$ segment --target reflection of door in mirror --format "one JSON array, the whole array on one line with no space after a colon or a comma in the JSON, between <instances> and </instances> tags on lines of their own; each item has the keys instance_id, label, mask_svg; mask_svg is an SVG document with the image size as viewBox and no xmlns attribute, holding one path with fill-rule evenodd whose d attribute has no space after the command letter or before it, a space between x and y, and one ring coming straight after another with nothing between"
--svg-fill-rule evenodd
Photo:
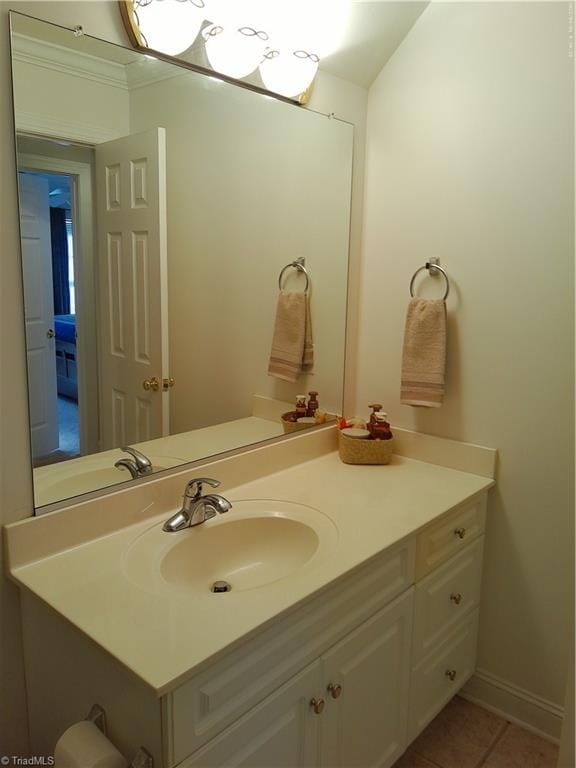
<instances>
[{"instance_id":1,"label":"reflection of door in mirror","mask_svg":"<svg viewBox=\"0 0 576 768\"><path fill-rule=\"evenodd\" d=\"M161 127L100 144L96 148L96 168L98 243L98 284L107 288L98 292L100 335L100 420L101 450L154 439L169 433L169 396L160 382L168 378L167 307L165 133Z\"/></svg>"},{"instance_id":2,"label":"reflection of door in mirror","mask_svg":"<svg viewBox=\"0 0 576 768\"><path fill-rule=\"evenodd\" d=\"M47 178L38 175L20 172L19 177L20 211L23 277L26 310L25 321L29 386L30 421L32 451L35 459L43 457L58 449L59 441L57 407L53 287L50 229L49 183Z\"/></svg>"},{"instance_id":3,"label":"reflection of door in mirror","mask_svg":"<svg viewBox=\"0 0 576 768\"><path fill-rule=\"evenodd\" d=\"M50 305L47 310L46 331L50 337L50 371L38 379L37 362L31 360L30 345L35 343L27 332L29 381L34 383L30 393L31 419L36 422L41 402L53 415L55 438L49 447L33 438L33 457L36 466L61 461L98 450L98 426L96 364L92 352L96 345L94 311L92 251L93 228L92 191L92 149L71 147L68 142L55 143L22 136L18 138L19 183L22 226L24 223L25 198L30 196L26 188L33 184L48 184L47 196L42 203L47 226L44 236L43 289L50 297ZM25 270L23 275L26 312L29 316L35 313L34 282L39 279L39 271ZM27 250L33 244L29 240Z\"/></svg>"}]
</instances>

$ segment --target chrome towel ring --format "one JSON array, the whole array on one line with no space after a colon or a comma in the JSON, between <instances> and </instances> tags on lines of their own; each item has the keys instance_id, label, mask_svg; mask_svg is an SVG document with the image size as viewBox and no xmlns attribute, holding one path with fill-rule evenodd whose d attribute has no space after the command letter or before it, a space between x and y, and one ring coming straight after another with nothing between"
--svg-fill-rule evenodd
<instances>
[{"instance_id":1,"label":"chrome towel ring","mask_svg":"<svg viewBox=\"0 0 576 768\"><path fill-rule=\"evenodd\" d=\"M285 273L288 269L293 268L300 272L304 274L306 279L305 291L306 293L309 291L310 281L310 277L308 272L305 266L305 257L299 257L292 262L286 265L280 272L278 281L279 289L282 290L282 281Z\"/></svg>"},{"instance_id":2,"label":"chrome towel ring","mask_svg":"<svg viewBox=\"0 0 576 768\"><path fill-rule=\"evenodd\" d=\"M449 294L450 289L450 285L448 277L446 271L437 263L433 263L432 261L428 261L423 267L418 268L412 277L410 284L410 293L411 297L414 297L413 289L415 280L418 274L423 270L427 270L432 273L434 270L438 270L443 276L445 280L446 284L446 289L443 298L444 302L446 300Z\"/></svg>"}]
</instances>

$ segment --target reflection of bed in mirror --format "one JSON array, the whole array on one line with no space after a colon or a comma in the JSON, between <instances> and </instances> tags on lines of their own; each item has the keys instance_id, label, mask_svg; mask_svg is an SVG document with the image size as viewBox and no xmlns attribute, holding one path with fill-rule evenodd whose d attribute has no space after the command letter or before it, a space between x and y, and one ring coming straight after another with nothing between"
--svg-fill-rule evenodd
<instances>
[{"instance_id":1,"label":"reflection of bed in mirror","mask_svg":"<svg viewBox=\"0 0 576 768\"><path fill-rule=\"evenodd\" d=\"M81 457L50 466L50 452L35 471L36 507L131 479L120 471L110 472L107 461L122 445L145 445L152 455L184 463L281 436L285 431L280 414L293 408L297 394L318 390L321 408L332 413L342 412L353 126L346 123L130 50L18 14L12 14L12 47L19 170L69 174L74 190L71 215L75 223L74 272L77 339L68 319L59 318L53 348L58 386L54 391L78 402ZM314 348L314 369L304 367L294 383L268 375L280 271L301 257L310 275L309 295ZM28 357L32 430L41 428L51 414L46 388L34 385L45 379ZM283 404L273 419L254 415L254 396ZM296 269L286 271L282 287L289 292L303 292L306 281ZM179 435L188 448L168 448Z\"/></svg>"},{"instance_id":2,"label":"reflection of bed in mirror","mask_svg":"<svg viewBox=\"0 0 576 768\"><path fill-rule=\"evenodd\" d=\"M57 380L57 389L58 395L64 396L76 401L78 397L76 334L76 317L72 314L54 316L55 345Z\"/></svg>"}]
</instances>

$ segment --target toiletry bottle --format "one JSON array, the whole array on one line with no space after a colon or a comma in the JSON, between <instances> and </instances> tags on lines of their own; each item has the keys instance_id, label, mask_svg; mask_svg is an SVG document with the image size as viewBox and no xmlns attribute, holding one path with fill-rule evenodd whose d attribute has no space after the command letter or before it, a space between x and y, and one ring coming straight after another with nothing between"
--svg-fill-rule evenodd
<instances>
[{"instance_id":1,"label":"toiletry bottle","mask_svg":"<svg viewBox=\"0 0 576 768\"><path fill-rule=\"evenodd\" d=\"M372 409L372 412L369 419L368 428L371 433L374 425L376 420L375 417L377 412L381 411L382 407L382 404L375 403L367 406Z\"/></svg>"},{"instance_id":2,"label":"toiletry bottle","mask_svg":"<svg viewBox=\"0 0 576 768\"><path fill-rule=\"evenodd\" d=\"M317 397L318 395L318 391L311 391L307 394L309 394L309 398L307 408L307 417L314 417L319 406L319 402Z\"/></svg>"},{"instance_id":3,"label":"toiletry bottle","mask_svg":"<svg viewBox=\"0 0 576 768\"><path fill-rule=\"evenodd\" d=\"M375 421L370 431L374 440L388 440L392 438L392 434L390 429L390 425L387 419L387 414L381 411L375 413Z\"/></svg>"},{"instance_id":4,"label":"toiletry bottle","mask_svg":"<svg viewBox=\"0 0 576 768\"><path fill-rule=\"evenodd\" d=\"M296 395L296 402L295 411L297 415L297 418L304 417L307 415L306 395Z\"/></svg>"}]
</instances>

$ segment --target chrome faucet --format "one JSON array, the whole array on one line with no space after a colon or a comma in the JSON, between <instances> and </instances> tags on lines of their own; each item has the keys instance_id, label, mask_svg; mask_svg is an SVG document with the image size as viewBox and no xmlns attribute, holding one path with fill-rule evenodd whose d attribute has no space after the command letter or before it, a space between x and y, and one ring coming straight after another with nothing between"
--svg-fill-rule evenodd
<instances>
[{"instance_id":1,"label":"chrome faucet","mask_svg":"<svg viewBox=\"0 0 576 768\"><path fill-rule=\"evenodd\" d=\"M197 478L189 481L185 488L184 501L181 509L167 520L162 527L164 532L175 532L201 524L215 516L229 511L232 505L228 500L217 494L202 495L203 484L207 484L214 488L220 485L219 481L208 478Z\"/></svg>"},{"instance_id":2,"label":"chrome faucet","mask_svg":"<svg viewBox=\"0 0 576 768\"><path fill-rule=\"evenodd\" d=\"M133 457L131 458L123 458L115 462L114 467L121 469L127 469L130 473L132 478L135 479L151 473L153 469L151 461L143 454L137 450L128 446L119 449L129 454Z\"/></svg>"}]
</instances>

